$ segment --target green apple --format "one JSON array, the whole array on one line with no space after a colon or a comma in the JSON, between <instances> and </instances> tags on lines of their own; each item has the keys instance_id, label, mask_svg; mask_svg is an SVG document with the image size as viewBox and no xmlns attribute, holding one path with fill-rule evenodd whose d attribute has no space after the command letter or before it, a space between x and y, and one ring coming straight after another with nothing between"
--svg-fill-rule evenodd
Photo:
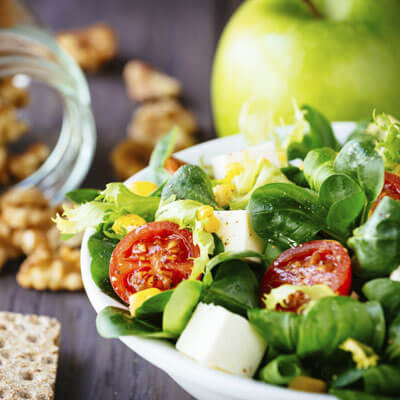
<instances>
[{"instance_id":1,"label":"green apple","mask_svg":"<svg viewBox=\"0 0 400 400\"><path fill-rule=\"evenodd\" d=\"M230 135L238 132L238 116L244 102L251 98L262 98L275 117L289 121L293 113L293 98L300 104L309 104L320 110L331 120L358 120L370 117L373 108L400 117L400 0L247 0L238 10L225 28L217 49L212 78L212 101L216 127L219 135Z\"/></svg>"}]
</instances>

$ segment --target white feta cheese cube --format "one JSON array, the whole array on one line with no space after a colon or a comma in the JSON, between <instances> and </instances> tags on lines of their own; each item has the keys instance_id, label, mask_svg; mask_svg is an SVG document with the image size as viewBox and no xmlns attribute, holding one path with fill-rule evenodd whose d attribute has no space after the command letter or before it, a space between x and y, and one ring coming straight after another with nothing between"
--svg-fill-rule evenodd
<instances>
[{"instance_id":1,"label":"white feta cheese cube","mask_svg":"<svg viewBox=\"0 0 400 400\"><path fill-rule=\"evenodd\" d=\"M394 281L400 281L400 266L393 271L392 272L390 276L390 279Z\"/></svg>"},{"instance_id":2,"label":"white feta cheese cube","mask_svg":"<svg viewBox=\"0 0 400 400\"><path fill-rule=\"evenodd\" d=\"M253 376L257 369L266 349L266 344L262 337L258 334L244 317L233 313L220 306L209 304L199 303L197 307L185 329L179 338L176 345L177 350L204 366L224 371L233 374L249 377Z\"/></svg>"},{"instance_id":3,"label":"white feta cheese cube","mask_svg":"<svg viewBox=\"0 0 400 400\"><path fill-rule=\"evenodd\" d=\"M281 164L273 143L264 143L259 145L249 147L242 151L238 151L227 154L220 155L212 158L211 162L215 179L221 179L225 178L227 170L228 165L234 162L238 162L243 163L246 158L246 151L249 158L253 160L265 158L269 160L271 163L280 168Z\"/></svg>"},{"instance_id":4,"label":"white feta cheese cube","mask_svg":"<svg viewBox=\"0 0 400 400\"><path fill-rule=\"evenodd\" d=\"M216 234L222 241L226 251L233 251L237 252L250 250L262 253L264 245L262 239L256 234L251 226L249 212L246 210L230 210L228 211L215 211L214 213L216 217L220 222L220 226L216 233Z\"/></svg>"}]
</instances>

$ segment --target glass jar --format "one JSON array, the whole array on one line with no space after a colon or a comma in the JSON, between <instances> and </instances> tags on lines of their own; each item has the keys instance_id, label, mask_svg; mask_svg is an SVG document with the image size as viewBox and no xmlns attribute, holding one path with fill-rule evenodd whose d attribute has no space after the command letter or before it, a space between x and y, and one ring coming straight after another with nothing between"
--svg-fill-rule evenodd
<instances>
[{"instance_id":1,"label":"glass jar","mask_svg":"<svg viewBox=\"0 0 400 400\"><path fill-rule=\"evenodd\" d=\"M90 95L86 79L74 60L61 49L51 34L38 26L35 18L24 1L18 0L0 0L0 78L11 76L21 77L30 80L38 81L52 89L57 93L62 105L62 114L58 138L49 156L39 169L27 178L16 185L23 187L36 186L56 204L64 198L65 193L79 186L85 177L91 164L95 149L96 139L95 126L91 109ZM36 101L32 97L31 102Z\"/></svg>"}]
</instances>

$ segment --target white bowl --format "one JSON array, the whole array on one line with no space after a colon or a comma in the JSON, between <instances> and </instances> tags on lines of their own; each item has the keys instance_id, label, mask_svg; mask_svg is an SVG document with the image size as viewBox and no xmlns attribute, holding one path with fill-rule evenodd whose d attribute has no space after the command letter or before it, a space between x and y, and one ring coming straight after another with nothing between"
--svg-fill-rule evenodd
<instances>
[{"instance_id":1,"label":"white bowl","mask_svg":"<svg viewBox=\"0 0 400 400\"><path fill-rule=\"evenodd\" d=\"M227 373L203 367L176 351L173 345L165 341L141 338L133 336L127 336L120 339L127 346L148 361L163 370L170 376L182 387L195 398L201 400L321 400L334 400L333 396L322 394L313 394L295 391L246 378L235 376ZM182 159L193 164L199 163L201 156L207 162L213 156L243 149L247 146L241 135L212 140L182 151L176 154ZM90 301L97 313L107 306L115 306L120 307L122 305L100 291L93 281L90 272L91 257L87 248L87 240L93 233L93 229L85 232L82 245L81 258L81 264L84 286ZM354 127L353 123L343 122L333 123L335 133L339 140L344 140ZM144 169L132 177L128 181L148 179L148 170Z\"/></svg>"}]
</instances>

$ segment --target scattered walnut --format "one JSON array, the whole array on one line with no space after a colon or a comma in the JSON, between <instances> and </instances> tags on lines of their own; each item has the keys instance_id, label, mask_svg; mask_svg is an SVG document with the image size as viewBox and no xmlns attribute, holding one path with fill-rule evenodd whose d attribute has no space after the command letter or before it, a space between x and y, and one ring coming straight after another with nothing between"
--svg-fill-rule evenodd
<instances>
[{"instance_id":1,"label":"scattered walnut","mask_svg":"<svg viewBox=\"0 0 400 400\"><path fill-rule=\"evenodd\" d=\"M39 249L29 256L22 264L20 269L17 274L17 281L22 287L31 288L38 290L78 290L83 288L80 270L80 250L70 248L66 246L61 246L57 252L53 254L48 253Z\"/></svg>"},{"instance_id":2,"label":"scattered walnut","mask_svg":"<svg viewBox=\"0 0 400 400\"><path fill-rule=\"evenodd\" d=\"M181 85L178 80L165 74L146 63L138 60L132 60L125 65L123 74L128 94L134 101L144 101L166 97L175 97L180 95L181 91Z\"/></svg>"},{"instance_id":3,"label":"scattered walnut","mask_svg":"<svg viewBox=\"0 0 400 400\"><path fill-rule=\"evenodd\" d=\"M16 188L9 191L1 198L2 216L3 220L12 228L21 228L25 229L30 228L48 228L52 223L51 219L54 215L54 209L50 207L48 201L38 189L34 188L22 189L24 188Z\"/></svg>"},{"instance_id":4,"label":"scattered walnut","mask_svg":"<svg viewBox=\"0 0 400 400\"><path fill-rule=\"evenodd\" d=\"M137 142L142 143L148 146L153 147L161 137L167 133L175 126L179 128L176 144L177 149L188 147L194 144L194 140L193 136L197 128L197 123L192 113L184 108L180 103L173 99L166 99L144 104L134 112L131 122L128 126L128 136Z\"/></svg>"},{"instance_id":5,"label":"scattered walnut","mask_svg":"<svg viewBox=\"0 0 400 400\"><path fill-rule=\"evenodd\" d=\"M0 146L0 185L5 185L10 183L10 176L9 172L8 163L9 157L7 148L4 146Z\"/></svg>"},{"instance_id":6,"label":"scattered walnut","mask_svg":"<svg viewBox=\"0 0 400 400\"><path fill-rule=\"evenodd\" d=\"M22 180L26 178L30 175L34 173L43 163L47 158L50 152L48 146L43 143L36 143L31 146L27 149L21 154L12 156L9 159L9 169L11 174L18 180Z\"/></svg>"},{"instance_id":7,"label":"scattered walnut","mask_svg":"<svg viewBox=\"0 0 400 400\"><path fill-rule=\"evenodd\" d=\"M16 87L13 83L13 77L6 78L0 79L0 97L3 103L14 106L18 108L23 107L28 104L29 98L28 93L25 89Z\"/></svg>"},{"instance_id":8,"label":"scattered walnut","mask_svg":"<svg viewBox=\"0 0 400 400\"><path fill-rule=\"evenodd\" d=\"M27 131L28 127L27 123L23 121L18 119L14 107L10 105L2 105L0 108L0 145L14 142L22 136Z\"/></svg>"},{"instance_id":9,"label":"scattered walnut","mask_svg":"<svg viewBox=\"0 0 400 400\"><path fill-rule=\"evenodd\" d=\"M125 180L146 166L151 153L151 148L148 147L131 139L125 139L116 145L110 156L110 161L116 174L120 180Z\"/></svg>"},{"instance_id":10,"label":"scattered walnut","mask_svg":"<svg viewBox=\"0 0 400 400\"><path fill-rule=\"evenodd\" d=\"M95 72L105 63L115 57L117 49L117 39L116 34L112 28L107 24L103 23L97 23L85 28L61 32L57 36L59 45L72 56L79 65L85 70L91 72Z\"/></svg>"}]
</instances>

